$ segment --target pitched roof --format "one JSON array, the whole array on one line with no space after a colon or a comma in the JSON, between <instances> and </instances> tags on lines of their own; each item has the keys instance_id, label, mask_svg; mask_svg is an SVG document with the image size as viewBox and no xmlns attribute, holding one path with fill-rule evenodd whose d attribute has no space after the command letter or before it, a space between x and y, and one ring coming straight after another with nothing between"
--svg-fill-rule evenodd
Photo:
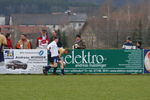
<instances>
[{"instance_id":1,"label":"pitched roof","mask_svg":"<svg viewBox=\"0 0 150 100\"><path fill-rule=\"evenodd\" d=\"M67 21L67 16L63 15L57 15L43 14L15 14L11 16L13 17L12 18L13 24L18 25L59 25L67 23L68 19Z\"/></svg>"},{"instance_id":2,"label":"pitched roof","mask_svg":"<svg viewBox=\"0 0 150 100\"><path fill-rule=\"evenodd\" d=\"M87 15L85 14L74 14L70 16L69 19L70 22L86 22L87 20Z\"/></svg>"},{"instance_id":3,"label":"pitched roof","mask_svg":"<svg viewBox=\"0 0 150 100\"><path fill-rule=\"evenodd\" d=\"M65 14L61 13L62 14L13 14L12 17L12 21L14 25L61 25L68 24L70 22L84 22L88 19L87 18L86 14L82 14L70 15Z\"/></svg>"}]
</instances>

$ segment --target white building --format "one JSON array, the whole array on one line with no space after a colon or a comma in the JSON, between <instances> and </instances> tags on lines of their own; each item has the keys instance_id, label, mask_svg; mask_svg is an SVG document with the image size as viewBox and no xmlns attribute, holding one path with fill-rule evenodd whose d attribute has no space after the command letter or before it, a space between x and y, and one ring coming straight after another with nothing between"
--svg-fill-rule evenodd
<instances>
[{"instance_id":1,"label":"white building","mask_svg":"<svg viewBox=\"0 0 150 100\"><path fill-rule=\"evenodd\" d=\"M5 25L5 17L1 16L0 17L0 25Z\"/></svg>"}]
</instances>

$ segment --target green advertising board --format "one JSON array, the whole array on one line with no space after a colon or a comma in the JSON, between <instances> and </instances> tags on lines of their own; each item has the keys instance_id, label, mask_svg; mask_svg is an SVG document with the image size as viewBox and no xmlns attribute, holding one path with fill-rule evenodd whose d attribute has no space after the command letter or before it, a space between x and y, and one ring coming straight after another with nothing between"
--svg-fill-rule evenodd
<instances>
[{"instance_id":1,"label":"green advertising board","mask_svg":"<svg viewBox=\"0 0 150 100\"><path fill-rule=\"evenodd\" d=\"M71 54L64 55L62 59L64 60L66 64L65 69L65 73L92 73L124 73L142 73L144 72L143 61L143 50L73 50L69 53ZM52 68L50 71L51 74L52 70ZM57 71L60 72L60 70Z\"/></svg>"}]
</instances>

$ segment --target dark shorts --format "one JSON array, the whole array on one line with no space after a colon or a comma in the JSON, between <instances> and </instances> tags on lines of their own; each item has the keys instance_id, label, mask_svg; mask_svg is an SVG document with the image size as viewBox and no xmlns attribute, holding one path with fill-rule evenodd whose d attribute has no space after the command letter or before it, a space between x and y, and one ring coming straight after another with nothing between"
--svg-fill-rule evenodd
<instances>
[{"instance_id":1,"label":"dark shorts","mask_svg":"<svg viewBox=\"0 0 150 100\"><path fill-rule=\"evenodd\" d=\"M57 57L52 57L52 61L56 63L58 63L60 60L59 56L55 56Z\"/></svg>"}]
</instances>

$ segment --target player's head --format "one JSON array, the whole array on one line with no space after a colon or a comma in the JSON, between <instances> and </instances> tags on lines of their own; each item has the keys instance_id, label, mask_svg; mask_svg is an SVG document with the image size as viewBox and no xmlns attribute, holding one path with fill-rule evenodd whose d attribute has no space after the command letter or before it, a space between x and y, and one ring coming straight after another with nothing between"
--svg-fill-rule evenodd
<instances>
[{"instance_id":1,"label":"player's head","mask_svg":"<svg viewBox=\"0 0 150 100\"><path fill-rule=\"evenodd\" d=\"M54 37L53 39L57 44L59 40L57 37Z\"/></svg>"},{"instance_id":2,"label":"player's head","mask_svg":"<svg viewBox=\"0 0 150 100\"><path fill-rule=\"evenodd\" d=\"M56 37L57 35L56 31L52 31L52 36Z\"/></svg>"}]
</instances>

